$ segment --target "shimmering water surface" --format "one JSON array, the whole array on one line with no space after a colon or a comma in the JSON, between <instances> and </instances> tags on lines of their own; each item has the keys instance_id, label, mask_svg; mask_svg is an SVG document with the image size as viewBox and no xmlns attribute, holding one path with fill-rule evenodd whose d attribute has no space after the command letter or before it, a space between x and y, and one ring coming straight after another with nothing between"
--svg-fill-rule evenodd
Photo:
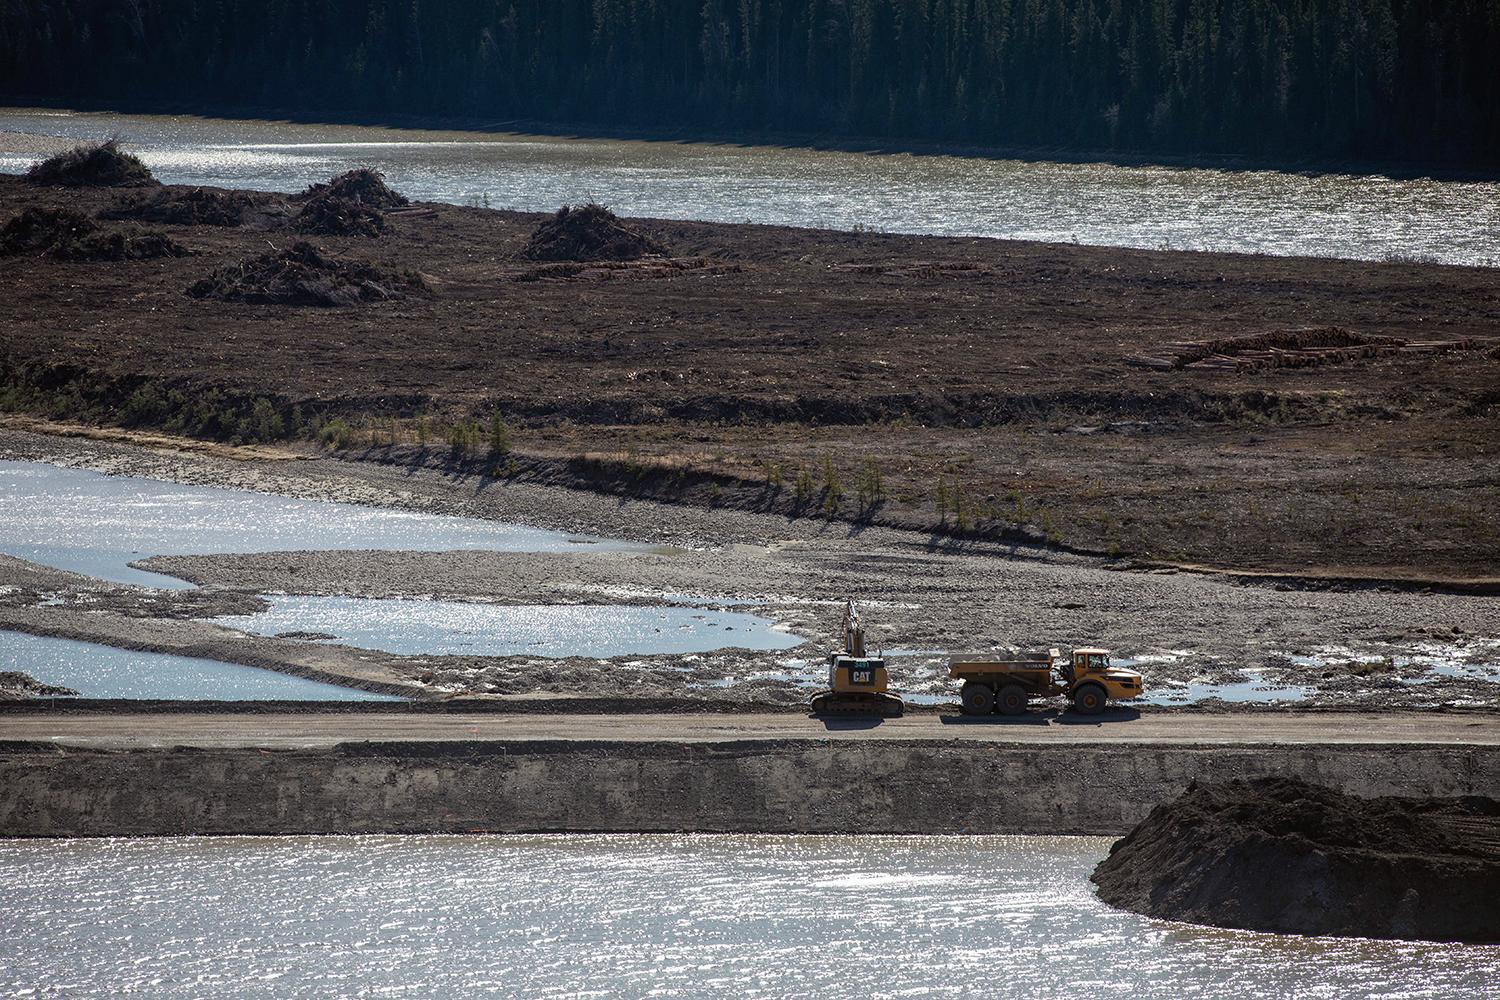
<instances>
[{"instance_id":1,"label":"shimmering water surface","mask_svg":"<svg viewBox=\"0 0 1500 1000\"><path fill-rule=\"evenodd\" d=\"M929 155L851 153L706 143L652 142L17 109L0 109L0 171L17 172L68 142L119 134L165 182L291 191L358 165L383 169L396 187L419 199L541 210L592 197L631 215L950 235L979 235L1128 247L1194 249L1500 265L1500 183L1397 179L1374 175L1318 174L1057 163Z\"/></svg>"},{"instance_id":2,"label":"shimmering water surface","mask_svg":"<svg viewBox=\"0 0 1500 1000\"><path fill-rule=\"evenodd\" d=\"M0 461L0 552L116 582L157 587L188 587L187 583L168 576L130 568L128 563L155 555L363 549L437 551L473 549L505 551L552 551L632 548L628 543L576 536L511 524L201 486L190 486L26 462Z\"/></svg>"},{"instance_id":3,"label":"shimmering water surface","mask_svg":"<svg viewBox=\"0 0 1500 1000\"><path fill-rule=\"evenodd\" d=\"M0 670L19 671L45 683L71 688L87 698L214 700L397 701L403 699L305 679L263 669L201 658L126 650L98 644L0 630Z\"/></svg>"},{"instance_id":4,"label":"shimmering water surface","mask_svg":"<svg viewBox=\"0 0 1500 1000\"><path fill-rule=\"evenodd\" d=\"M787 649L800 645L804 639L776 628L766 619L746 614L686 608L597 605L497 605L469 602L290 596L270 596L271 610L254 615L220 617L217 624L266 635L297 631L332 634L342 643L401 654L530 655L545 657L589 657L703 652L731 647L765 650Z\"/></svg>"},{"instance_id":5,"label":"shimmering water surface","mask_svg":"<svg viewBox=\"0 0 1500 1000\"><path fill-rule=\"evenodd\" d=\"M1172 925L1112 910L1095 900L1086 876L1109 847L1103 838L940 837L570 836L121 840L0 843L0 996L59 997L668 997L981 997L1053 1000L1386 997L1478 1000L1500 990L1500 948L1274 936Z\"/></svg>"}]
</instances>

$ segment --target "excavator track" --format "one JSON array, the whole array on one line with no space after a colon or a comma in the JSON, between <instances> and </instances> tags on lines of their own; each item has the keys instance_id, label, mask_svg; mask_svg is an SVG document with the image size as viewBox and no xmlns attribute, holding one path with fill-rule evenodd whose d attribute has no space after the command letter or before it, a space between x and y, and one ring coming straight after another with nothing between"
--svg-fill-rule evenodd
<instances>
[{"instance_id":1,"label":"excavator track","mask_svg":"<svg viewBox=\"0 0 1500 1000\"><path fill-rule=\"evenodd\" d=\"M840 694L829 690L812 697L809 706L811 714L821 716L876 716L892 718L904 715L904 702L899 698L885 693L863 694Z\"/></svg>"}]
</instances>

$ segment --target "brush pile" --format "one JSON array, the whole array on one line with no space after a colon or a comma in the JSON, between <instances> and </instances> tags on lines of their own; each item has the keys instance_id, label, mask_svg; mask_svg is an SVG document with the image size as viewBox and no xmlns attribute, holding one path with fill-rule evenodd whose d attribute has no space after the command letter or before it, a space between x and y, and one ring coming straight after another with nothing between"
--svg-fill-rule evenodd
<instances>
[{"instance_id":1,"label":"brush pile","mask_svg":"<svg viewBox=\"0 0 1500 1000\"><path fill-rule=\"evenodd\" d=\"M369 168L357 168L335 177L328 183L316 183L309 186L299 197L304 200L326 197L363 204L378 209L388 209L406 206L410 203L407 198L387 185L382 172Z\"/></svg>"},{"instance_id":2,"label":"brush pile","mask_svg":"<svg viewBox=\"0 0 1500 1000\"><path fill-rule=\"evenodd\" d=\"M24 176L30 183L41 185L75 187L135 187L154 186L158 183L140 158L121 150L115 138L99 143L81 144L33 165Z\"/></svg>"},{"instance_id":3,"label":"brush pile","mask_svg":"<svg viewBox=\"0 0 1500 1000\"><path fill-rule=\"evenodd\" d=\"M1396 337L1364 335L1341 327L1317 328L1275 331L1240 337L1171 343L1152 353L1126 356L1126 363L1136 367L1166 370L1223 371L1242 371L1266 368L1301 368L1380 357L1439 354L1477 349L1481 344L1473 339L1415 342Z\"/></svg>"},{"instance_id":4,"label":"brush pile","mask_svg":"<svg viewBox=\"0 0 1500 1000\"><path fill-rule=\"evenodd\" d=\"M306 234L332 236L353 236L376 237L385 230L384 213L372 206L327 196L320 196L307 202L296 217L294 225L298 232Z\"/></svg>"},{"instance_id":5,"label":"brush pile","mask_svg":"<svg viewBox=\"0 0 1500 1000\"><path fill-rule=\"evenodd\" d=\"M1243 929L1284 933L1500 943L1500 800L1473 797L1459 799L1359 798L1288 777L1192 786L1176 801L1160 806L1115 846L1091 876L1103 902L1149 916Z\"/></svg>"},{"instance_id":6,"label":"brush pile","mask_svg":"<svg viewBox=\"0 0 1500 1000\"><path fill-rule=\"evenodd\" d=\"M408 205L408 199L388 186L380 171L360 167L333 178L328 184L313 184L300 196L305 202L295 221L295 228L300 232L310 234L377 237L385 228L384 210Z\"/></svg>"},{"instance_id":7,"label":"brush pile","mask_svg":"<svg viewBox=\"0 0 1500 1000\"><path fill-rule=\"evenodd\" d=\"M367 302L400 300L412 295L425 295L430 291L420 275L410 272L386 273L366 262L339 259L326 255L306 241L299 241L289 248L216 270L208 277L197 282L187 290L188 296L250 303L319 306L344 306Z\"/></svg>"},{"instance_id":8,"label":"brush pile","mask_svg":"<svg viewBox=\"0 0 1500 1000\"><path fill-rule=\"evenodd\" d=\"M650 278L671 278L691 273L695 276L741 273L746 269L743 264L702 257L680 258L650 257L632 261L548 262L525 266L509 273L510 280L518 282L550 282L570 280L587 281L605 281Z\"/></svg>"},{"instance_id":9,"label":"brush pile","mask_svg":"<svg viewBox=\"0 0 1500 1000\"><path fill-rule=\"evenodd\" d=\"M648 237L624 226L613 213L603 206L592 202L579 207L563 206L557 213L543 222L535 229L521 255L529 260L582 262L635 260L650 255L664 256L668 253L662 245Z\"/></svg>"},{"instance_id":10,"label":"brush pile","mask_svg":"<svg viewBox=\"0 0 1500 1000\"><path fill-rule=\"evenodd\" d=\"M258 200L245 192L202 188L194 188L184 191L161 191L146 197L122 200L99 214L102 219L134 219L170 225L236 227L243 223L246 212L256 206Z\"/></svg>"},{"instance_id":11,"label":"brush pile","mask_svg":"<svg viewBox=\"0 0 1500 1000\"><path fill-rule=\"evenodd\" d=\"M89 218L67 209L50 209L31 207L9 221L0 230L0 255L45 255L58 260L77 261L109 261L138 260L185 256L190 252L161 233L133 228L109 231L103 230Z\"/></svg>"}]
</instances>

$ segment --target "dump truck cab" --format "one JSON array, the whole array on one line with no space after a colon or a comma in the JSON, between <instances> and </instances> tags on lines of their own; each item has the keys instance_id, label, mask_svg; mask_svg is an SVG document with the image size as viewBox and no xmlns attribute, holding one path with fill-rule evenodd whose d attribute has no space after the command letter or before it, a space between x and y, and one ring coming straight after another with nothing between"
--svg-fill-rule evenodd
<instances>
[{"instance_id":1,"label":"dump truck cab","mask_svg":"<svg viewBox=\"0 0 1500 1000\"><path fill-rule=\"evenodd\" d=\"M1093 684L1103 689L1105 700L1127 699L1137 697L1143 693L1143 678L1139 672L1112 666L1109 651L1101 648L1085 647L1073 650L1070 658L1060 664L1059 671L1068 688L1068 693L1074 698L1075 704L1083 712L1085 707L1078 705L1077 693L1084 685Z\"/></svg>"},{"instance_id":2,"label":"dump truck cab","mask_svg":"<svg viewBox=\"0 0 1500 1000\"><path fill-rule=\"evenodd\" d=\"M1101 713L1109 701L1139 697L1144 691L1142 675L1138 672L1111 665L1108 650L1095 647L1079 647L1064 657L1057 648L1011 660L956 656L950 659L950 677L964 681L959 699L965 714L1019 714L1026 711L1030 698L1066 695L1079 713L1091 715Z\"/></svg>"}]
</instances>

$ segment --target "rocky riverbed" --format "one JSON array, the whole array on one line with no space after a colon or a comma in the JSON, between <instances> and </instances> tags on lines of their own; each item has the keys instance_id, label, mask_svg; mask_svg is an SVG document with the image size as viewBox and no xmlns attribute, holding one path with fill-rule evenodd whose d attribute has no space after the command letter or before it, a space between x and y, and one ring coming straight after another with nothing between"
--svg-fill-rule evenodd
<instances>
[{"instance_id":1,"label":"rocky riverbed","mask_svg":"<svg viewBox=\"0 0 1500 1000\"><path fill-rule=\"evenodd\" d=\"M945 651L1103 644L1138 664L1154 694L1221 693L1225 710L1286 705L1497 710L1500 694L1490 669L1500 661L1493 597L1367 587L1306 589L1181 571L1144 571L1110 560L835 522L624 500L582 491L448 476L438 471L289 454L284 460L141 449L121 442L68 440L11 429L0 432L0 458L36 460L176 481L499 520L647 543L641 551L495 552L314 551L142 558L136 566L191 581L199 587L175 592L112 584L10 558L0 558L0 628L214 658L422 695L619 695L794 704L806 698L846 597L861 604L874 646L892 651L893 683L930 703L953 696L944 668ZM808 642L791 650L590 657L396 655L309 637L246 636L209 620L262 610L266 593L450 600L504 604L696 606L761 615Z\"/></svg>"}]
</instances>

